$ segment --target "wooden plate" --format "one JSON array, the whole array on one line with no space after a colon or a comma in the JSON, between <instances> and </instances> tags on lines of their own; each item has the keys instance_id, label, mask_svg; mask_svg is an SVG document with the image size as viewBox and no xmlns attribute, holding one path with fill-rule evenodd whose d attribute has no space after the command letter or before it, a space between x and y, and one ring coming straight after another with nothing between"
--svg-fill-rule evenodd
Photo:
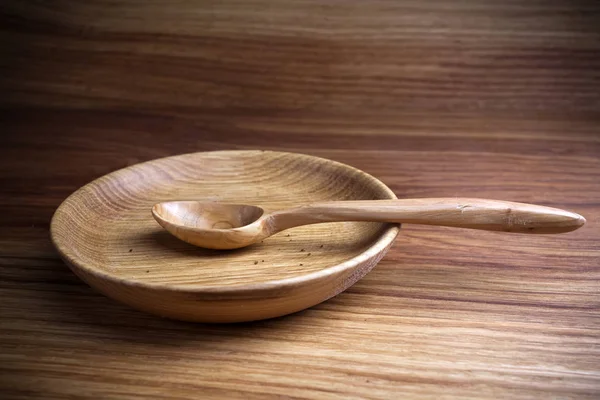
<instances>
[{"instance_id":1,"label":"wooden plate","mask_svg":"<svg viewBox=\"0 0 600 400\"><path fill-rule=\"evenodd\" d=\"M394 193L380 181L361 171L340 163L307 155L265 151L220 151L189 154L160 159L132 166L101 177L78 190L65 200L57 210L51 222L51 237L62 258L79 277L105 295L139 309L162 316L189 321L216 322L248 321L285 315L317 304L343 291L362 277L383 257L399 231L399 225L362 222L329 223L301 227L285 231L248 248L230 251L206 250L189 245L173 237L157 224L150 212L153 203L170 200L197 200L255 204L269 210L315 201L354 199L394 199Z\"/></svg>"}]
</instances>

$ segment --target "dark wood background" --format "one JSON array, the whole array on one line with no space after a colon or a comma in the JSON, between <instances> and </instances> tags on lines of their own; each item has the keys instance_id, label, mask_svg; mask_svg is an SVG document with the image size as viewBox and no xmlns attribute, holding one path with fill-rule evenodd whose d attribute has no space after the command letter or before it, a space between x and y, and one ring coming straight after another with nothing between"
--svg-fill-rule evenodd
<instances>
[{"instance_id":1,"label":"dark wood background","mask_svg":"<svg viewBox=\"0 0 600 400\"><path fill-rule=\"evenodd\" d=\"M0 6L0 391L1 398L260 398L278 395L296 398L546 398L599 398L600 384L600 4L581 1L286 1L57 1L4 1ZM130 309L98 294L79 281L59 259L49 240L49 221L58 204L81 185L118 168L162 156L217 149L269 149L302 152L349 163L380 178L401 197L450 196L488 197L561 207L583 214L589 223L578 232L555 236L521 236L406 225L389 254L368 276L334 299L295 315L251 324L216 326L165 321Z\"/></svg>"}]
</instances>

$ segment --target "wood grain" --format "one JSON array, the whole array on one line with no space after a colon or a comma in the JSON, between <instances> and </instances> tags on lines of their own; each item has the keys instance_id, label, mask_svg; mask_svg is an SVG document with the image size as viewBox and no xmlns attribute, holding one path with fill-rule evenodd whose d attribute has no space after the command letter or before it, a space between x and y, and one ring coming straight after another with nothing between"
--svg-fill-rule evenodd
<instances>
[{"instance_id":1,"label":"wood grain","mask_svg":"<svg viewBox=\"0 0 600 400\"><path fill-rule=\"evenodd\" d=\"M470 398L597 398L600 394L600 247L600 30L599 5L591 1L351 1L328 4L307 0L284 2L107 1L2 2L0 7L0 108L2 124L0 152L0 389L3 398L275 398ZM59 258L49 239L49 222L57 206L77 188L113 170L156 158L198 150L261 149L301 152L345 162L378 177L402 198L464 196L504 199L564 208L584 215L589 222L581 230L561 236L518 237L429 227L404 227L384 261L352 288L320 305L288 317L250 324L215 326L174 322L149 316L113 302L81 283Z\"/></svg>"}]
</instances>

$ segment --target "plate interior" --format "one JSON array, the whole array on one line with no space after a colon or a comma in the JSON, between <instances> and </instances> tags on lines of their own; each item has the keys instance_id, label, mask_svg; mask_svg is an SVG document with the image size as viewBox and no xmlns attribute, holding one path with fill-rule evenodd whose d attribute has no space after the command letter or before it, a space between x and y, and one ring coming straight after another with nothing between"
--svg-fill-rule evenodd
<instances>
[{"instance_id":1,"label":"plate interior","mask_svg":"<svg viewBox=\"0 0 600 400\"><path fill-rule=\"evenodd\" d=\"M78 266L98 270L121 279L186 287L235 286L292 278L331 267L357 256L375 244L390 228L388 224L361 222L328 223L294 228L276 235L248 248L224 251L201 249L180 241L162 229L151 216L150 208L157 202L173 200L193 200L256 204L270 211L316 201L395 198L393 193L383 184L367 174L342 164L310 156L288 153L253 151L197 153L161 159L133 166L105 176L87 185L68 198L58 210L53 221L53 234L56 244Z\"/></svg>"}]
</instances>

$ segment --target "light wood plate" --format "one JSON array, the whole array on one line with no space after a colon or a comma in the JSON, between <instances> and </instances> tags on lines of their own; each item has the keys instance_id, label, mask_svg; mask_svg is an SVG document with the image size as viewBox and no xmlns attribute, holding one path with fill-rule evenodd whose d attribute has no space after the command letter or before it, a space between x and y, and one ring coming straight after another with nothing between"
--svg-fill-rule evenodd
<instances>
[{"instance_id":1,"label":"light wood plate","mask_svg":"<svg viewBox=\"0 0 600 400\"><path fill-rule=\"evenodd\" d=\"M51 224L52 239L62 258L79 277L105 295L139 309L162 316L189 321L214 322L248 321L285 315L317 304L343 291L365 275L383 257L399 231L399 225L363 222L328 223L301 227L285 231L248 248L225 251L201 249L180 241L161 228L151 215L151 206L158 202L172 200L193 200L256 204L268 211L314 201L362 199L395 199L395 195L386 185L364 172L340 163L307 155L265 151L220 151L188 154L160 159L136 165L111 173L86 185L67 198L56 211Z\"/></svg>"}]
</instances>

